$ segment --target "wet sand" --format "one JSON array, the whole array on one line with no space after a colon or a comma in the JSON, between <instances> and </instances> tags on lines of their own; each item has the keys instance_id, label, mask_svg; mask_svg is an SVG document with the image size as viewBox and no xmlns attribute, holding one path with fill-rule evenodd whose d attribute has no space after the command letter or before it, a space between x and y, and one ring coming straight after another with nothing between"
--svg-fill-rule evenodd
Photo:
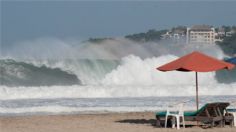
<instances>
[{"instance_id":1,"label":"wet sand","mask_svg":"<svg viewBox=\"0 0 236 132\"><path fill-rule=\"evenodd\" d=\"M68 115L52 115L32 116L28 116L6 117L0 117L0 132L145 132L174 132L179 130L174 129L170 128L157 128L155 125L155 117L153 112L140 112L136 113L134 112L132 113L116 113L94 114ZM217 128L219 127L211 128L205 128L194 126L188 126L185 129L181 128L180 131L191 132L236 132L236 127L232 128L228 126L224 128Z\"/></svg>"}]
</instances>

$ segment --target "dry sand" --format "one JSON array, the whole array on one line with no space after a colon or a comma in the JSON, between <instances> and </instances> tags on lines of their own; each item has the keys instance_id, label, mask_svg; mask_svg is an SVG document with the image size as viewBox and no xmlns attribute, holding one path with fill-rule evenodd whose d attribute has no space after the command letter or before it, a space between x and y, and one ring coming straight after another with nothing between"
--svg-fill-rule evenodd
<instances>
[{"instance_id":1,"label":"dry sand","mask_svg":"<svg viewBox=\"0 0 236 132\"><path fill-rule=\"evenodd\" d=\"M71 115L59 115L29 116L7 117L0 117L0 132L173 132L178 130L170 128L164 129L166 128L158 128L154 126L155 120L154 113L150 112L141 112L139 113L117 113L95 114ZM236 132L236 128L230 128L228 125L224 128L209 128L205 129L200 127L192 126L194 127L181 128L180 131L189 132L225 132L223 131L232 132Z\"/></svg>"}]
</instances>

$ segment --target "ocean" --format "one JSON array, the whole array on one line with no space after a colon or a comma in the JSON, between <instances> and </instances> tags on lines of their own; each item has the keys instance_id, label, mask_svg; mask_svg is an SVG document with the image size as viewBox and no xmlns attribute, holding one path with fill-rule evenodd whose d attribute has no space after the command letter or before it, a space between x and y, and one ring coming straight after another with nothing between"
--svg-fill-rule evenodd
<instances>
[{"instance_id":1,"label":"ocean","mask_svg":"<svg viewBox=\"0 0 236 132\"><path fill-rule=\"evenodd\" d=\"M11 58L4 58L0 59L0 66L1 72L0 81L0 116L31 115L56 114L71 114L109 112L121 112L154 111L165 110L168 105L185 102L185 110L195 110L195 74L192 72L161 72L156 70L157 67L177 58L177 56L171 54L156 57L142 58L135 55L129 55L119 59L41 59L34 60L28 59L22 60ZM200 106L210 102L232 102L236 101L236 87L235 74L231 71L224 71L222 72L217 72L199 73L199 84ZM230 83L227 78L222 78L223 75L231 79Z\"/></svg>"},{"instance_id":2,"label":"ocean","mask_svg":"<svg viewBox=\"0 0 236 132\"><path fill-rule=\"evenodd\" d=\"M146 111L154 113L158 111L165 110L168 106L183 102L185 103L184 110L196 110L195 101L195 97L193 96L176 97L170 96L172 97L134 97L126 98L128 97L114 98L64 98L42 99L28 99L6 100L0 100L0 116L12 116L35 115L44 115L67 114L94 114L98 113L117 112L146 112ZM236 100L236 96L200 96L200 106L203 106L206 102L210 103L211 102L231 102L232 100Z\"/></svg>"}]
</instances>

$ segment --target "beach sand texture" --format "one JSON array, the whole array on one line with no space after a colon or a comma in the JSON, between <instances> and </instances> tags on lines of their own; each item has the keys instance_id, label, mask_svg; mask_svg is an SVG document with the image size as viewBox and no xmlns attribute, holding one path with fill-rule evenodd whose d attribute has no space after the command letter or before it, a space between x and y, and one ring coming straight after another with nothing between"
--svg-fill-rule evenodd
<instances>
[{"instance_id":1,"label":"beach sand texture","mask_svg":"<svg viewBox=\"0 0 236 132\"><path fill-rule=\"evenodd\" d=\"M173 132L177 131L192 132L236 132L236 128L232 128L228 126L224 128L206 128L206 129L194 126L195 127L188 127L184 129L182 128L178 130L170 128L164 129L166 128L158 128L154 126L155 121L154 112L140 112L136 113L134 112L132 113L116 113L94 114L70 115L53 115L33 116L29 116L7 117L0 117L0 132L145 132Z\"/></svg>"}]
</instances>

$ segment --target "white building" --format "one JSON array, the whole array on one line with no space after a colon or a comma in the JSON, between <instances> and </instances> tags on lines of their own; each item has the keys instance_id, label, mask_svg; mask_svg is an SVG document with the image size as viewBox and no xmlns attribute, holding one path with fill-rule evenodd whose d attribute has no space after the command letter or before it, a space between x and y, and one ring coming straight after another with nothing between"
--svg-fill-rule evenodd
<instances>
[{"instance_id":1,"label":"white building","mask_svg":"<svg viewBox=\"0 0 236 132\"><path fill-rule=\"evenodd\" d=\"M219 30L217 34L219 36L225 36L226 34L225 29L221 27L220 29L219 27Z\"/></svg>"},{"instance_id":2,"label":"white building","mask_svg":"<svg viewBox=\"0 0 236 132\"><path fill-rule=\"evenodd\" d=\"M232 36L235 32L232 30L228 32L226 32L226 37L228 37Z\"/></svg>"},{"instance_id":3,"label":"white building","mask_svg":"<svg viewBox=\"0 0 236 132\"><path fill-rule=\"evenodd\" d=\"M186 43L195 44L214 44L215 42L215 29L210 27L211 26L205 25L197 25L193 26L191 28L187 28Z\"/></svg>"},{"instance_id":4,"label":"white building","mask_svg":"<svg viewBox=\"0 0 236 132\"><path fill-rule=\"evenodd\" d=\"M168 30L165 34L161 35L162 40L163 39L167 39L172 38L172 35Z\"/></svg>"}]
</instances>

